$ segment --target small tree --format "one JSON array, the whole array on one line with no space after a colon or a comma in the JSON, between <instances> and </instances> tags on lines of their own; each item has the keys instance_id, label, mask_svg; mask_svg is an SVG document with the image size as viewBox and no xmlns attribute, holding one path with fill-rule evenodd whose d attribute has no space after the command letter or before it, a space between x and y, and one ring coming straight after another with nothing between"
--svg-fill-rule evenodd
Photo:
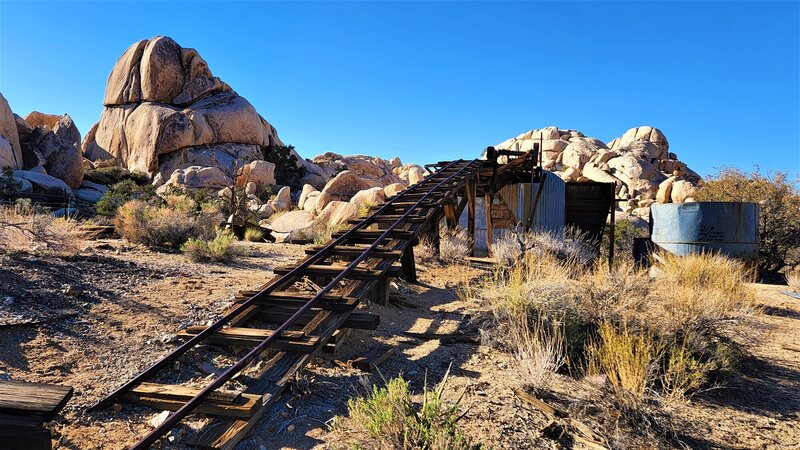
<instances>
[{"instance_id":1,"label":"small tree","mask_svg":"<svg viewBox=\"0 0 800 450\"><path fill-rule=\"evenodd\" d=\"M768 176L761 174L757 166L750 174L734 168L723 168L704 182L696 196L697 201L731 201L754 202L760 204L760 221L759 225L760 243L760 269L768 273L775 273L788 265L796 265L800 260L800 190L797 185L800 180L790 181L786 172L774 172Z\"/></svg>"},{"instance_id":2,"label":"small tree","mask_svg":"<svg viewBox=\"0 0 800 450\"><path fill-rule=\"evenodd\" d=\"M262 153L266 161L271 162L275 164L275 176L277 184L286 185L297 185L300 179L305 173L305 167L298 167L298 159L294 151L294 147L290 145L285 146L271 146L262 148Z\"/></svg>"},{"instance_id":3,"label":"small tree","mask_svg":"<svg viewBox=\"0 0 800 450\"><path fill-rule=\"evenodd\" d=\"M22 185L13 176L13 169L9 166L4 166L0 175L0 202L4 203L12 201L16 193L20 190Z\"/></svg>"}]
</instances>

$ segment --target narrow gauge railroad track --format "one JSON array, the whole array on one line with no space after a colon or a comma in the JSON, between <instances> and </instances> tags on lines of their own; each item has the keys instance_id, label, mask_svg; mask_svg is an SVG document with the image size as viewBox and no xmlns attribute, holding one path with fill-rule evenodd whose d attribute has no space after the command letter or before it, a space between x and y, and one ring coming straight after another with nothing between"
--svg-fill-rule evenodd
<instances>
[{"instance_id":1,"label":"narrow gauge railroad track","mask_svg":"<svg viewBox=\"0 0 800 450\"><path fill-rule=\"evenodd\" d=\"M439 209L446 203L453 203L459 190L472 183L481 166L480 160L459 160L436 165L438 169L425 179L375 207L366 218L354 220L351 228L335 234L326 245L309 248L307 257L290 267L277 268L275 277L255 292L242 292L237 298L238 303L219 320L208 326L192 326L178 333L186 341L167 355L100 401L93 409L102 409L119 402L144 405L174 412L131 448L136 450L147 449L192 413L205 414L214 418L186 442L189 448L230 449L243 439L278 397L291 378L342 329L353 328L375 329L380 317L352 312L361 301L370 296L382 303L388 294L388 279L399 275L415 282L413 244L426 227L438 227ZM237 355L236 361L202 388L156 382L167 379L181 357L190 351L211 358L213 346L220 346ZM232 380L245 389L233 390L225 388ZM299 284L311 285L314 292L299 290Z\"/></svg>"}]
</instances>

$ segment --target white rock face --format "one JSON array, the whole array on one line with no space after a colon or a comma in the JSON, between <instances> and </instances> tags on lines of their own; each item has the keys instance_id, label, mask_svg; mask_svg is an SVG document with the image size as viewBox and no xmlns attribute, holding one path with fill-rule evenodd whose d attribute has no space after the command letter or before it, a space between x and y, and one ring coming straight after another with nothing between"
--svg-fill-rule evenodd
<instances>
[{"instance_id":1,"label":"white rock face","mask_svg":"<svg viewBox=\"0 0 800 450\"><path fill-rule=\"evenodd\" d=\"M289 186L283 186L279 191L275 199L270 202L270 206L276 211L288 211L291 206L291 194Z\"/></svg>"},{"instance_id":2,"label":"white rock face","mask_svg":"<svg viewBox=\"0 0 800 450\"><path fill-rule=\"evenodd\" d=\"M311 213L301 210L297 210L284 213L269 223L273 230L271 234L275 237L277 242L285 242L306 241L312 239L316 223Z\"/></svg>"},{"instance_id":3,"label":"white rock face","mask_svg":"<svg viewBox=\"0 0 800 450\"><path fill-rule=\"evenodd\" d=\"M371 206L382 205L385 201L384 187L379 186L357 192L350 200L350 202L358 206Z\"/></svg>"},{"instance_id":4,"label":"white rock face","mask_svg":"<svg viewBox=\"0 0 800 450\"><path fill-rule=\"evenodd\" d=\"M324 209L318 214L317 219L318 223L323 224L330 229L346 224L348 219L358 217L359 210L358 205L351 202L333 201L326 205Z\"/></svg>"}]
</instances>

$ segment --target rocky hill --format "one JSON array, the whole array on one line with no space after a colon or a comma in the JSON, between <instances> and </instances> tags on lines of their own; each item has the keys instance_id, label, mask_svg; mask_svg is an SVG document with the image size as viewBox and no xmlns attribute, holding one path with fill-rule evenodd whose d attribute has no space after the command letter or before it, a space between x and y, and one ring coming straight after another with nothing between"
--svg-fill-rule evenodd
<instances>
[{"instance_id":1,"label":"rocky hill","mask_svg":"<svg viewBox=\"0 0 800 450\"><path fill-rule=\"evenodd\" d=\"M563 130L553 127L531 130L497 144L495 148L525 151L532 149L535 143L539 143L542 151L542 166L555 173L565 180L574 182L591 181L616 183L616 196L627 201L620 205L621 210L643 216L649 215L649 206L656 202L664 203L694 201L693 197L701 177L680 160L674 152L670 152L669 143L665 135L657 128L649 126L628 129L622 136L614 139L607 144L596 138L586 136L577 130Z\"/></svg>"}]
</instances>

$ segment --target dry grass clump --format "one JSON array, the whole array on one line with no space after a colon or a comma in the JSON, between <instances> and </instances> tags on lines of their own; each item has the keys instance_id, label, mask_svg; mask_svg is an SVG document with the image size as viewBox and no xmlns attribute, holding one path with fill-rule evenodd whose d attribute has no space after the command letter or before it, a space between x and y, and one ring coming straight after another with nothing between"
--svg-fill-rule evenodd
<instances>
[{"instance_id":1,"label":"dry grass clump","mask_svg":"<svg viewBox=\"0 0 800 450\"><path fill-rule=\"evenodd\" d=\"M50 253L64 256L77 254L83 247L86 239L85 233L80 230L78 221L70 218L54 218L49 214L32 206L29 201L19 201L11 205L0 206L0 251L11 254L19 252L40 253Z\"/></svg>"},{"instance_id":2,"label":"dry grass clump","mask_svg":"<svg viewBox=\"0 0 800 450\"><path fill-rule=\"evenodd\" d=\"M800 293L800 270L793 270L785 272L785 276L788 286L795 292Z\"/></svg>"},{"instance_id":3,"label":"dry grass clump","mask_svg":"<svg viewBox=\"0 0 800 450\"><path fill-rule=\"evenodd\" d=\"M606 404L614 406L633 434L641 422L664 416L670 406L689 398L712 381L711 375L730 365L730 350L721 335L721 324L731 320L740 320L751 311L753 296L746 284L752 275L742 263L718 255L706 254L685 256L659 255L655 277L627 262L621 262L610 268L602 262L591 263L583 259L580 252L565 251L557 236L531 236L516 238L516 243L537 242L515 257L513 264L499 265L494 273L464 289L462 295L480 300L491 312L488 342L495 344L514 355L522 382L537 389L546 388L554 373L603 380ZM653 414L653 404L664 408Z\"/></svg>"},{"instance_id":4,"label":"dry grass clump","mask_svg":"<svg viewBox=\"0 0 800 450\"><path fill-rule=\"evenodd\" d=\"M189 239L181 246L181 250L190 261L194 262L221 262L230 260L234 256L241 253L238 248L236 242L236 236L231 232L226 230L224 231L218 231L215 237L207 240L201 239Z\"/></svg>"},{"instance_id":5,"label":"dry grass clump","mask_svg":"<svg viewBox=\"0 0 800 450\"><path fill-rule=\"evenodd\" d=\"M155 247L164 247L177 248L190 239L211 239L214 235L216 225L221 222L222 217L217 209L209 205L199 205L193 200L185 196L169 195L165 199L163 204L136 200L129 201L120 206L114 221L115 227L119 234L130 242Z\"/></svg>"},{"instance_id":6,"label":"dry grass clump","mask_svg":"<svg viewBox=\"0 0 800 450\"><path fill-rule=\"evenodd\" d=\"M501 231L493 241L491 249L492 255L499 265L510 266L515 264L525 255L532 253L540 256L545 255L553 256L559 259L582 264L589 264L596 256L590 245L586 240L585 236L574 230L566 230L563 237L554 233L526 231L518 228Z\"/></svg>"},{"instance_id":7,"label":"dry grass clump","mask_svg":"<svg viewBox=\"0 0 800 450\"><path fill-rule=\"evenodd\" d=\"M440 237L439 256L442 261L450 262L464 259L471 254L472 246L472 239L469 235L466 230L457 228L452 230L442 230Z\"/></svg>"},{"instance_id":8,"label":"dry grass clump","mask_svg":"<svg viewBox=\"0 0 800 450\"><path fill-rule=\"evenodd\" d=\"M264 233L261 229L257 228L249 228L251 227L245 229L244 236L244 240L251 242L263 242L265 237Z\"/></svg>"},{"instance_id":9,"label":"dry grass clump","mask_svg":"<svg viewBox=\"0 0 800 450\"><path fill-rule=\"evenodd\" d=\"M472 248L472 240L467 231L459 228L452 229L440 228L439 233L439 245L438 251L434 244L429 238L425 237L420 238L419 244L414 247L415 258L423 264L441 263L453 263L465 259L471 254Z\"/></svg>"},{"instance_id":10,"label":"dry grass clump","mask_svg":"<svg viewBox=\"0 0 800 450\"><path fill-rule=\"evenodd\" d=\"M395 378L387 382L385 387L374 386L368 398L348 399L348 415L334 418L332 428L333 434L339 438L329 440L335 448L357 448L393 450L397 449L420 450L466 450L475 448L467 437L458 430L457 422L461 418L460 405L461 397L451 404L445 403L444 392L448 374L434 390L429 390L426 385L422 394L422 404L415 403L408 382L401 377Z\"/></svg>"},{"instance_id":11,"label":"dry grass clump","mask_svg":"<svg viewBox=\"0 0 800 450\"><path fill-rule=\"evenodd\" d=\"M626 403L637 404L643 401L653 383L657 362L662 352L662 344L657 341L645 330L631 331L624 325L621 330L615 325L608 322L602 322L597 331L597 336L589 339L586 349L586 354L588 361L587 373L591 375L604 375L612 387L616 397Z\"/></svg>"},{"instance_id":12,"label":"dry grass clump","mask_svg":"<svg viewBox=\"0 0 800 450\"><path fill-rule=\"evenodd\" d=\"M509 340L514 346L512 351L524 384L538 390L547 388L552 381L556 373L564 364L566 360L566 348L564 344L564 338L563 323L548 323L543 320L539 320L533 324L529 324L527 316L522 316L513 321L509 321L507 325Z\"/></svg>"},{"instance_id":13,"label":"dry grass clump","mask_svg":"<svg viewBox=\"0 0 800 450\"><path fill-rule=\"evenodd\" d=\"M653 293L661 297L658 303L662 310L660 322L665 329L673 331L714 327L723 320L740 318L751 310L754 300L752 291L745 284L753 279L753 275L742 262L711 253L682 256L664 253L658 256L655 266L659 275L655 279Z\"/></svg>"}]
</instances>

